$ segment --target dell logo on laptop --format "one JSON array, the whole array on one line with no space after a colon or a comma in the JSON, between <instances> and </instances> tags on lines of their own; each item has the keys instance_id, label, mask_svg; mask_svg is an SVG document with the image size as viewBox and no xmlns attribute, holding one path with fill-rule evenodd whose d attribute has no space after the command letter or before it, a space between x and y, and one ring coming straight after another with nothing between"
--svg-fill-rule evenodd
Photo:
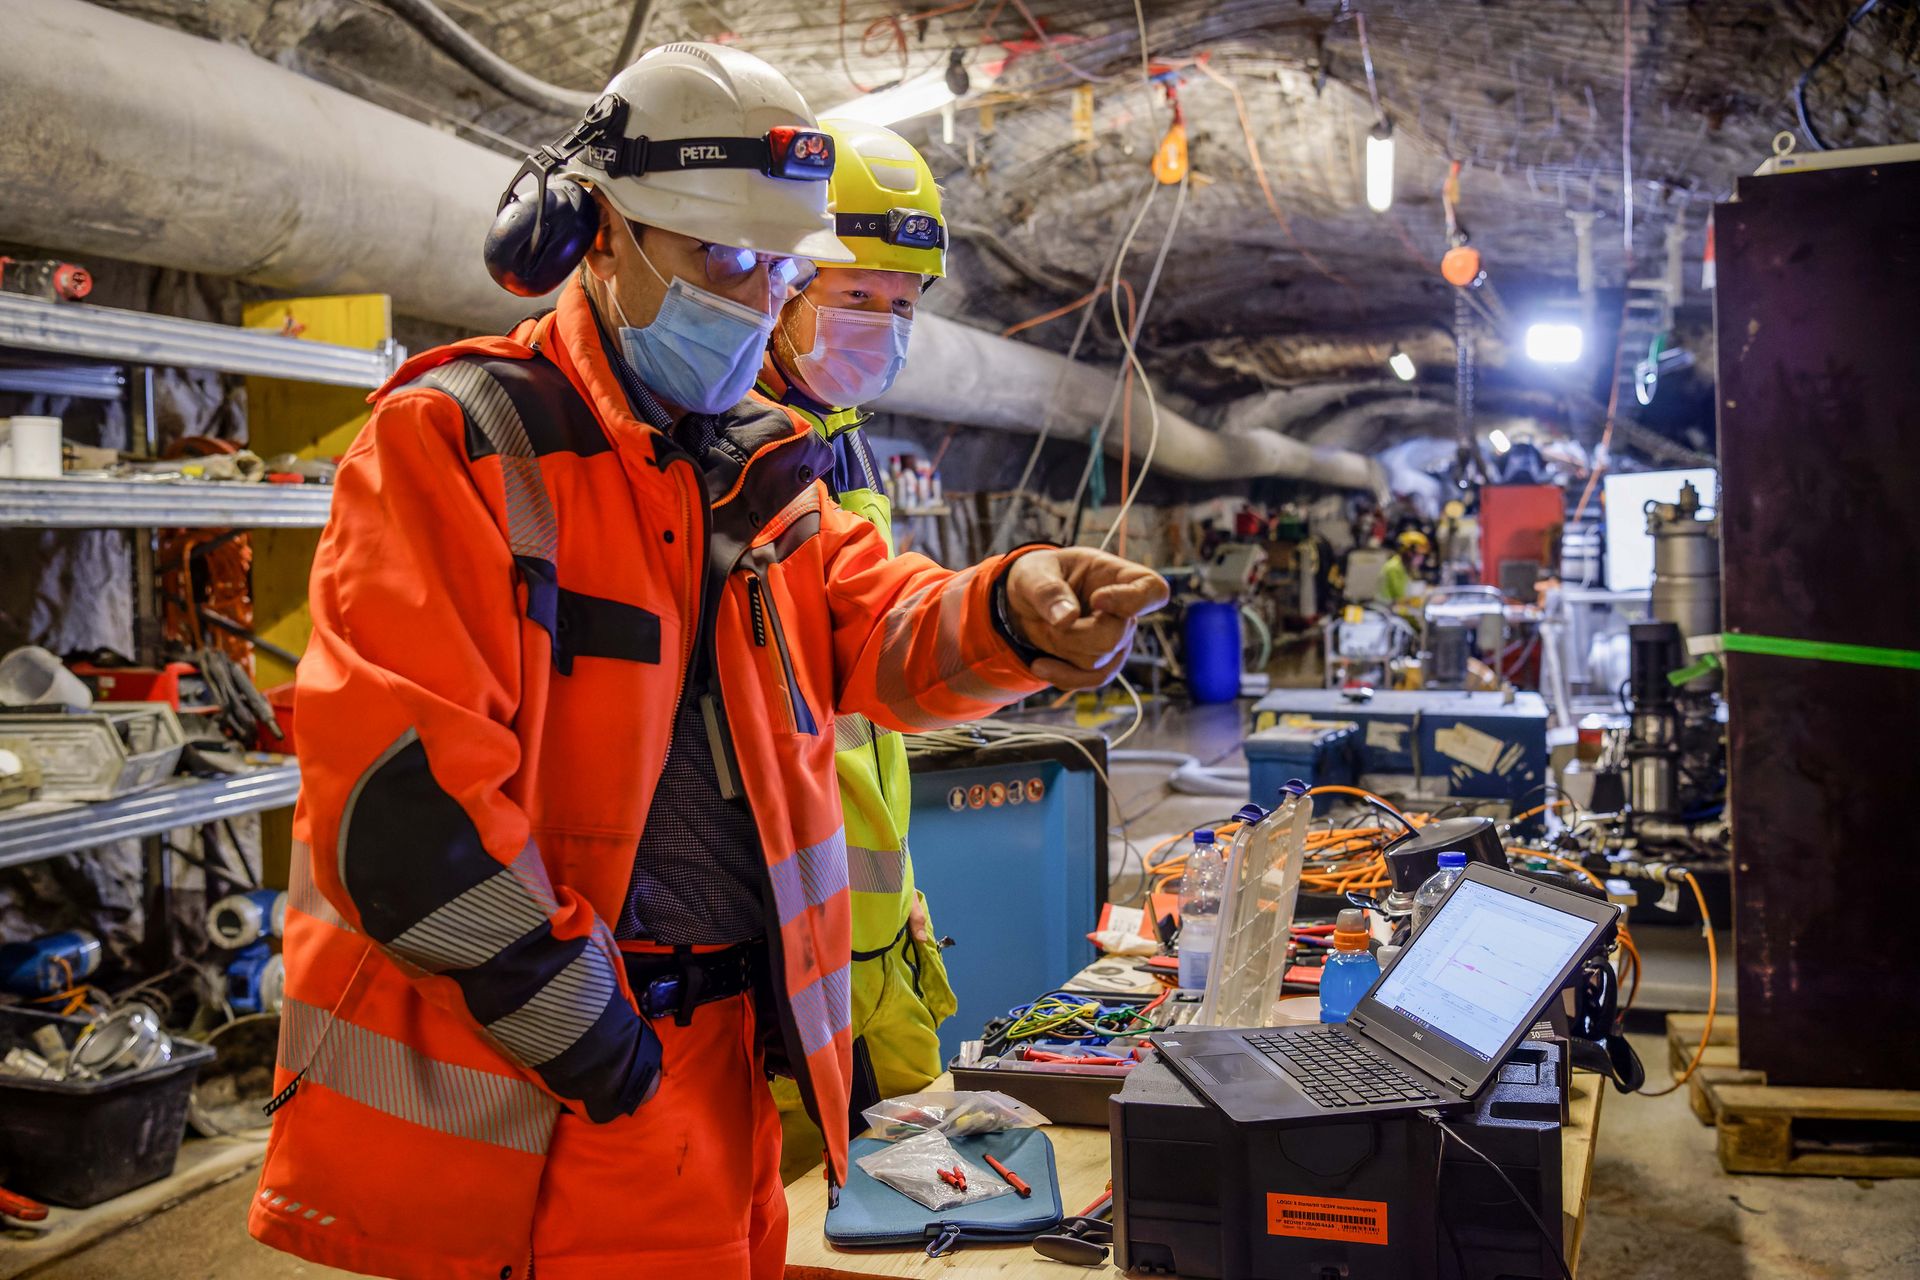
<instances>
[{"instance_id":1,"label":"dell logo on laptop","mask_svg":"<svg viewBox=\"0 0 1920 1280\"><path fill-rule=\"evenodd\" d=\"M1411 1034L1413 1039L1417 1041L1424 1040L1424 1034L1418 1031L1413 1031Z\"/></svg>"}]
</instances>

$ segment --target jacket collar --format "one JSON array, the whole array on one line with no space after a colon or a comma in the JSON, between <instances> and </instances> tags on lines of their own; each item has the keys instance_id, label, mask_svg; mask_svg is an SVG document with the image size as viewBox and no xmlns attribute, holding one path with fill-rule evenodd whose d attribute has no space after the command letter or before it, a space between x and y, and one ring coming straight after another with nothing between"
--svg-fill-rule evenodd
<instances>
[{"instance_id":1,"label":"jacket collar","mask_svg":"<svg viewBox=\"0 0 1920 1280\"><path fill-rule=\"evenodd\" d=\"M788 377L780 366L770 343L755 390L762 396L785 407L798 411L815 430L828 439L866 421L870 416L857 407L835 409L820 404Z\"/></svg>"},{"instance_id":2,"label":"jacket collar","mask_svg":"<svg viewBox=\"0 0 1920 1280\"><path fill-rule=\"evenodd\" d=\"M632 441L658 433L636 414L609 357L583 280L577 272L563 288L555 309L536 323L528 344L551 360L565 373L611 431Z\"/></svg>"}]
</instances>

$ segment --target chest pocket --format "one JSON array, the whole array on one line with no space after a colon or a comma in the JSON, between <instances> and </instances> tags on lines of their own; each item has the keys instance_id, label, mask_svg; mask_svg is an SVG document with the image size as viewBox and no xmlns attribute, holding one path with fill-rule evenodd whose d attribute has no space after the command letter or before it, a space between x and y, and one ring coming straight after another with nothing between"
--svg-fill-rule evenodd
<instances>
[{"instance_id":1,"label":"chest pocket","mask_svg":"<svg viewBox=\"0 0 1920 1280\"><path fill-rule=\"evenodd\" d=\"M635 605L569 590L559 585L557 568L558 520L541 473L541 456L556 453L592 455L612 448L600 424L564 374L543 357L530 360L463 358L432 369L414 384L441 390L459 404L465 417L469 461L497 455L504 480L507 540L524 590L524 615L548 634L555 670L562 676L572 675L575 659L588 656L658 665L661 659L661 623L658 615Z\"/></svg>"}]
</instances>

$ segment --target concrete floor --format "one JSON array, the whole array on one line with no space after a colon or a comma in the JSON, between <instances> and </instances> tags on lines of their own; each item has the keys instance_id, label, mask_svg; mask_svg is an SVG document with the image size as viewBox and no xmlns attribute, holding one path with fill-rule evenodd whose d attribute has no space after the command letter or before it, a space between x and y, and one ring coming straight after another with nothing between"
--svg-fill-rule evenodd
<instances>
[{"instance_id":1,"label":"concrete floor","mask_svg":"<svg viewBox=\"0 0 1920 1280\"><path fill-rule=\"evenodd\" d=\"M1714 1132L1693 1119L1682 1093L1659 1099L1610 1093L1603 1108L1580 1274L1600 1280L1899 1280L1920 1276L1920 1180L1878 1182L1725 1175L1717 1167ZM38 1280L282 1280L345 1275L259 1247L244 1235L244 1221L255 1178L248 1174L212 1189L61 1262L29 1274ZM1239 801L1168 794L1164 766L1124 766L1112 770L1118 822L1140 852L1162 837L1233 811ZM1153 710L1128 747L1186 751L1207 762L1234 764L1246 707ZM1658 1083L1665 1083L1664 1050L1658 1032L1651 1026L1634 1038ZM1137 881L1137 862L1117 837L1112 857L1115 886L1123 897Z\"/></svg>"}]
</instances>

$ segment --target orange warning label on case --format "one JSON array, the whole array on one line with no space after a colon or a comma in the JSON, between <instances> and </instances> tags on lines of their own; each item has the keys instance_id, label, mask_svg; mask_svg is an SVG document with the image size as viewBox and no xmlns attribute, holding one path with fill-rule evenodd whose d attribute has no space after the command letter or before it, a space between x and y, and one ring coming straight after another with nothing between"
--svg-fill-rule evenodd
<instances>
[{"instance_id":1,"label":"orange warning label on case","mask_svg":"<svg viewBox=\"0 0 1920 1280\"><path fill-rule=\"evenodd\" d=\"M1267 1197L1269 1235L1338 1240L1385 1246L1388 1242L1388 1205L1384 1202L1324 1197L1313 1197L1270 1193Z\"/></svg>"}]
</instances>

